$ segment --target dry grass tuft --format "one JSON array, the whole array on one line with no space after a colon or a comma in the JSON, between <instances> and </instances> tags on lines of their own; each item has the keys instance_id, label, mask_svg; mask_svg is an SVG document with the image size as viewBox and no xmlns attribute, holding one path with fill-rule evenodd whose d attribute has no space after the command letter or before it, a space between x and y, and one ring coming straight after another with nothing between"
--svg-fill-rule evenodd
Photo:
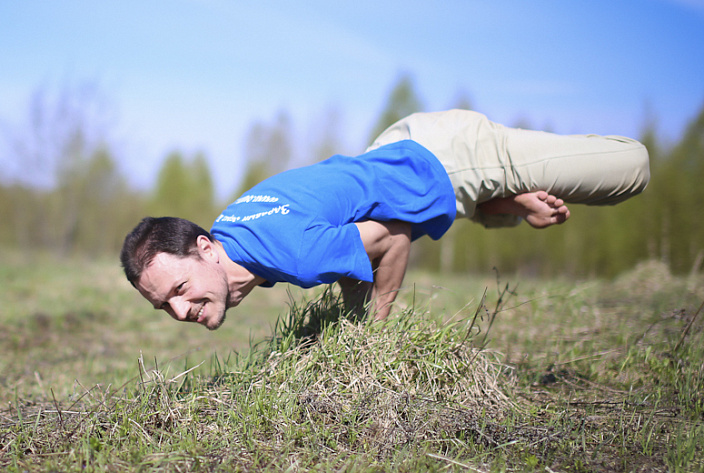
<instances>
[{"instance_id":1,"label":"dry grass tuft","mask_svg":"<svg viewBox=\"0 0 704 473\"><path fill-rule=\"evenodd\" d=\"M494 352L474 348L472 338L466 333L467 321L439 327L437 322L416 318L412 321L393 322L382 327L354 324L345 320L320 343L311 347L301 346L286 353L274 352L269 359L270 369L275 371L282 357L294 357L298 359L291 377L300 377L314 369L316 381L309 389L322 393L339 392L358 393L402 388L411 394L430 395L435 399L460 399L466 407L487 409L498 412L506 408L509 400L500 387L499 379L504 368L499 362Z\"/></svg>"},{"instance_id":2,"label":"dry grass tuft","mask_svg":"<svg viewBox=\"0 0 704 473\"><path fill-rule=\"evenodd\" d=\"M444 451L458 438L474 439L478 443L495 447L505 440L504 430L499 425L506 412L514 411L516 407L505 391L512 387L498 354L475 346L476 330L473 319L447 323L410 311L383 323L352 322L343 317L336 323L328 323L340 315L339 303L330 293L302 307L292 307L292 318L266 348L264 360L254 371L251 365L247 371L234 371L220 377L208 397L225 403L243 396L251 400L264 391L278 400L271 404L279 406L266 414L267 438L260 441L271 448L273 439L284 439L291 428L296 431L300 442L323 445L324 449L341 456L360 455L380 459L389 459L402 449ZM312 325L319 329L310 335Z\"/></svg>"},{"instance_id":3,"label":"dry grass tuft","mask_svg":"<svg viewBox=\"0 0 704 473\"><path fill-rule=\"evenodd\" d=\"M471 320L440 326L438 322L421 318L416 314L412 320L403 317L385 324L364 325L342 320L339 326L323 334L319 342L312 346L303 345L285 352L272 352L264 372L278 372L282 364L291 363L292 369L276 389L287 392L295 388L288 380L310 379L299 399L304 416L335 431L339 441L354 449L372 450L382 455L396 451L400 447L455 437L463 432L493 442L484 431L486 426L500 421L504 413L515 407L505 392L508 380L503 374L504 368L495 353L473 347L473 340L470 334ZM350 417L362 428L351 443L345 427Z\"/></svg>"},{"instance_id":4,"label":"dry grass tuft","mask_svg":"<svg viewBox=\"0 0 704 473\"><path fill-rule=\"evenodd\" d=\"M624 274L615 280L615 287L639 294L651 294L671 288L676 282L676 280L670 271L668 265L661 261L655 260L649 260L640 263L632 270Z\"/></svg>"}]
</instances>

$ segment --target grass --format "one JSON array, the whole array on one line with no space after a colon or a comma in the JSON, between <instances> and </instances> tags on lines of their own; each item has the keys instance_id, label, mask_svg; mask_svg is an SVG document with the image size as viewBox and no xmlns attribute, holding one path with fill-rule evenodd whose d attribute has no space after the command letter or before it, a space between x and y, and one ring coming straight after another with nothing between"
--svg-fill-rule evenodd
<instances>
[{"instance_id":1,"label":"grass","mask_svg":"<svg viewBox=\"0 0 704 473\"><path fill-rule=\"evenodd\" d=\"M152 310L123 280L115 263L39 260L28 263L11 260L0 269L0 340L4 349L0 367L0 468L10 471L549 471L704 471L704 314L697 312L704 300L703 278L677 278L657 263L646 263L615 279L582 281L486 278L451 275L409 274L395 314L382 324L347 320L341 310L336 292L329 290L288 293L285 286L252 294L217 332L174 322Z\"/></svg>"}]
</instances>

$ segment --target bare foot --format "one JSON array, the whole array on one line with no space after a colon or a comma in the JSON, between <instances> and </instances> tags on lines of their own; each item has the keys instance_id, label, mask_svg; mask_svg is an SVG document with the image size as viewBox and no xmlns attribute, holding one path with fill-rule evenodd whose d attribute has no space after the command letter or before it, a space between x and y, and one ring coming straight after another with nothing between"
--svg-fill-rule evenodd
<instances>
[{"instance_id":1,"label":"bare foot","mask_svg":"<svg viewBox=\"0 0 704 473\"><path fill-rule=\"evenodd\" d=\"M497 198L483 203L479 206L483 212L490 214L504 213L519 216L526 220L529 224L535 228L544 228L556 224L560 224L564 222L569 218L570 214L569 210L563 200L544 191L531 192L515 195L503 198Z\"/></svg>"},{"instance_id":2,"label":"bare foot","mask_svg":"<svg viewBox=\"0 0 704 473\"><path fill-rule=\"evenodd\" d=\"M515 203L521 205L525 211L524 219L532 226L536 228L544 228L554 224L559 224L563 223L569 218L570 214L569 210L563 200L544 191L535 192L516 195L514 199Z\"/></svg>"}]
</instances>

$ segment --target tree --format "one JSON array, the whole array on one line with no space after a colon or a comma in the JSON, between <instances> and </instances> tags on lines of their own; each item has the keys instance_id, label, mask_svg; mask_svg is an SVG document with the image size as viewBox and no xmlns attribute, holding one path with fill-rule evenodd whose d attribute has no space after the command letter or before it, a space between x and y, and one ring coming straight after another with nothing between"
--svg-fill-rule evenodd
<instances>
[{"instance_id":1,"label":"tree","mask_svg":"<svg viewBox=\"0 0 704 473\"><path fill-rule=\"evenodd\" d=\"M110 142L108 130L111 122L111 107L96 84L89 83L74 85L68 84L55 91L48 88L37 89L30 99L28 119L25 129L11 137L14 158L9 161L8 175L19 183L46 189L58 184L61 179L67 177L89 155L98 149L103 148Z\"/></svg>"},{"instance_id":2,"label":"tree","mask_svg":"<svg viewBox=\"0 0 704 473\"><path fill-rule=\"evenodd\" d=\"M158 175L156 187L150 204L150 214L157 216L174 216L190 220L206 228L211 224L215 217L214 190L211 174L204 155L199 152L193 159L187 160L179 151L174 151L167 156Z\"/></svg>"},{"instance_id":3,"label":"tree","mask_svg":"<svg viewBox=\"0 0 704 473\"><path fill-rule=\"evenodd\" d=\"M12 136L12 153L7 163L7 178L12 182L11 203L14 218L8 224L13 227L17 243L31 248L39 246L66 253L73 251L77 244L82 211L92 196L86 194L85 188L87 167L94 156L111 147L107 130L111 118L110 108L96 84L80 84L75 86L67 85L56 91L41 88L35 92L30 101L27 126Z\"/></svg>"},{"instance_id":4,"label":"tree","mask_svg":"<svg viewBox=\"0 0 704 473\"><path fill-rule=\"evenodd\" d=\"M67 239L67 250L75 251L79 248L82 254L104 254L119 249L125 234L142 214L144 207L139 196L130 191L124 178L118 171L113 157L108 149L98 149L87 161L81 173L75 174L69 188L79 200L78 205L71 205L68 210L78 211L71 230L72 239ZM66 192L63 188L56 192Z\"/></svg>"},{"instance_id":5,"label":"tree","mask_svg":"<svg viewBox=\"0 0 704 473\"><path fill-rule=\"evenodd\" d=\"M342 113L335 107L329 107L324 112L322 118L315 122L312 133L309 158L302 162L303 165L321 161L328 158L333 155L341 153L340 148L342 141L340 137L340 130Z\"/></svg>"},{"instance_id":6,"label":"tree","mask_svg":"<svg viewBox=\"0 0 704 473\"><path fill-rule=\"evenodd\" d=\"M704 250L704 225L698 213L704 204L704 191L701 184L704 179L704 106L699 114L688 127L683 138L670 152L667 159L658 169L657 179L653 180L652 192L656 194L655 198L661 201L662 211L660 223L662 227L661 245L663 258L670 264L673 270L680 272L686 272L696 268L694 262L701 261L701 254Z\"/></svg>"},{"instance_id":7,"label":"tree","mask_svg":"<svg viewBox=\"0 0 704 473\"><path fill-rule=\"evenodd\" d=\"M371 136L369 141L371 142L382 132L391 125L401 119L413 113L420 112L424 108L416 92L411 76L407 74L403 74L393 88L390 94L384 109L372 131Z\"/></svg>"},{"instance_id":8,"label":"tree","mask_svg":"<svg viewBox=\"0 0 704 473\"><path fill-rule=\"evenodd\" d=\"M293 159L293 144L291 120L287 112L282 110L277 115L273 124L268 124L258 121L251 125L245 139L245 153L246 171L238 189L236 197L256 184L271 176L287 169Z\"/></svg>"},{"instance_id":9,"label":"tree","mask_svg":"<svg viewBox=\"0 0 704 473\"><path fill-rule=\"evenodd\" d=\"M190 211L200 219L204 216L213 216L208 223L209 225L215 217L215 188L210 169L207 159L204 153L200 152L194 156L190 166L190 190L191 194L190 207Z\"/></svg>"}]
</instances>

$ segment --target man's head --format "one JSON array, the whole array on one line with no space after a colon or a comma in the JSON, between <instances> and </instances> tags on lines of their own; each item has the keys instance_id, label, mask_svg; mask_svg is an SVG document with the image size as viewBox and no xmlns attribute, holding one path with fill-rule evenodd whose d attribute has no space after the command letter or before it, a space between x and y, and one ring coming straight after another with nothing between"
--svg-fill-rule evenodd
<instances>
[{"instance_id":1,"label":"man's head","mask_svg":"<svg viewBox=\"0 0 704 473\"><path fill-rule=\"evenodd\" d=\"M204 236L212 241L213 239L207 231L192 222L184 219L172 217L162 217L158 218L146 217L125 237L120 258L126 277L135 288L145 268L150 265L157 254L164 253L180 257L199 256L196 244L198 236Z\"/></svg>"},{"instance_id":2,"label":"man's head","mask_svg":"<svg viewBox=\"0 0 704 473\"><path fill-rule=\"evenodd\" d=\"M224 320L229 298L227 275L220 262L220 256L214 240L207 231L187 220L169 217L156 218L146 217L125 238L121 254L121 261L127 278L155 308L164 310L176 320L201 323L211 330L218 328Z\"/></svg>"}]
</instances>

